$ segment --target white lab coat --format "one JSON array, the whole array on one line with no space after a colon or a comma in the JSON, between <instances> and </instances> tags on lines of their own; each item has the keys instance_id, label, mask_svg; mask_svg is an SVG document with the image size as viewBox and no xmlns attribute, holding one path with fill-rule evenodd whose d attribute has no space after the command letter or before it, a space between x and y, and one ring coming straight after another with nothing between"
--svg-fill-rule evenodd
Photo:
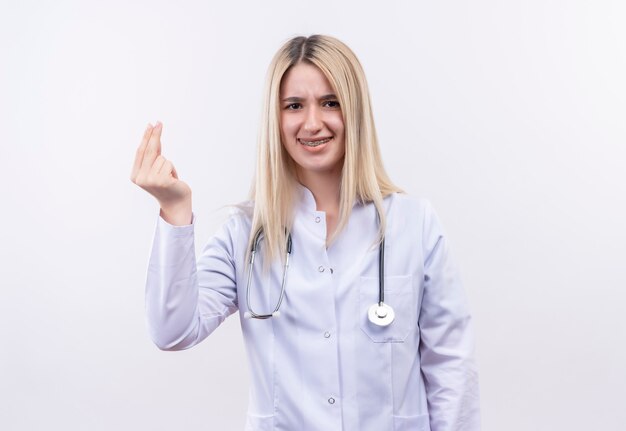
<instances>
[{"instance_id":1,"label":"white lab coat","mask_svg":"<svg viewBox=\"0 0 626 431\"><path fill-rule=\"evenodd\" d=\"M251 228L250 214L243 210L233 215L208 242L196 262L194 243L195 213L189 226L173 226L158 217L147 277L146 307L149 330L154 343L163 350L187 349L203 340L228 316L238 310L252 377L246 431L290 430L401 431L474 431L480 430L478 380L473 355L471 320L458 272L451 260L445 235L431 205L426 200L411 198L404 194L392 194L384 199L387 218L385 253L385 302L395 308L395 321L385 328L372 325L367 319L367 309L378 300L378 246L374 244L378 226L374 205L355 205L348 224L328 250L325 245L326 232L325 213L317 210L312 192L300 186L301 199L297 207L292 234L293 248L280 317L266 320L246 319L246 277L244 259ZM257 314L272 312L280 295L282 266L275 263L267 274L262 273L262 247L255 263L251 294L252 307Z\"/></svg>"}]
</instances>

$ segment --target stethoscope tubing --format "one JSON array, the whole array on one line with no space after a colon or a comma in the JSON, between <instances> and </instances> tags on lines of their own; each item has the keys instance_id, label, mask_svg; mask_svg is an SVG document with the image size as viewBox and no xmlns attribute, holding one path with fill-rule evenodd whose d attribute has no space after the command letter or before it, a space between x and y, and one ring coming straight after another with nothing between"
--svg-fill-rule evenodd
<instances>
[{"instance_id":1,"label":"stethoscope tubing","mask_svg":"<svg viewBox=\"0 0 626 431\"><path fill-rule=\"evenodd\" d=\"M247 317L259 319L267 319L272 317L276 317L280 314L279 310L283 300L285 291L290 257L292 249L292 243L291 234L288 232L287 241L286 254L281 285L281 292L276 306L272 313L268 314L259 314L254 311L251 305L250 294L250 287L251 283L253 266L256 253L259 245L262 232L263 232L261 227L255 235L250 254L250 259L248 267L246 293L246 299L248 308Z\"/></svg>"},{"instance_id":2,"label":"stethoscope tubing","mask_svg":"<svg viewBox=\"0 0 626 431\"><path fill-rule=\"evenodd\" d=\"M384 258L385 240L384 236L381 240L381 243L379 247L379 307L384 303Z\"/></svg>"},{"instance_id":3,"label":"stethoscope tubing","mask_svg":"<svg viewBox=\"0 0 626 431\"><path fill-rule=\"evenodd\" d=\"M262 228L259 228L255 235L251 248L247 275L246 296L248 311L244 313L244 318L267 319L280 316L280 307L284 298L290 257L292 250L292 241L291 234L287 232L287 240L285 262L283 272L279 299L272 313L268 314L259 314L254 311L251 304L250 289L254 262L262 234ZM384 303L384 260L385 238L383 237L379 245L379 298L378 302L371 306L368 311L369 320L373 323L380 326L386 326L393 322L395 314L392 307Z\"/></svg>"}]
</instances>

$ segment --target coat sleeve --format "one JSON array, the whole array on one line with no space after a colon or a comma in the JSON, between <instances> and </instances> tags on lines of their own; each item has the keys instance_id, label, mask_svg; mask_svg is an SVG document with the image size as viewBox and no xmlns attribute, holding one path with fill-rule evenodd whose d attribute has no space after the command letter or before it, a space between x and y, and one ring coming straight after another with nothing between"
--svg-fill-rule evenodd
<instances>
[{"instance_id":1,"label":"coat sleeve","mask_svg":"<svg viewBox=\"0 0 626 431\"><path fill-rule=\"evenodd\" d=\"M236 217L231 217L207 243L200 257L196 262L194 239L195 213L190 224L185 226L175 226L166 222L162 217L158 217L148 268L145 295L146 318L150 335L154 343L162 350L180 350L189 348L197 344L215 330L224 319L238 309L237 298L233 232L236 227Z\"/></svg>"},{"instance_id":2,"label":"coat sleeve","mask_svg":"<svg viewBox=\"0 0 626 431\"><path fill-rule=\"evenodd\" d=\"M423 228L424 286L419 318L419 325L421 333L420 347L421 367L425 382L431 427L431 431L480 431L479 390L477 368L473 357L474 339L471 324L471 319L465 295L458 271L451 257L447 240L442 227L431 205L426 202Z\"/></svg>"}]
</instances>

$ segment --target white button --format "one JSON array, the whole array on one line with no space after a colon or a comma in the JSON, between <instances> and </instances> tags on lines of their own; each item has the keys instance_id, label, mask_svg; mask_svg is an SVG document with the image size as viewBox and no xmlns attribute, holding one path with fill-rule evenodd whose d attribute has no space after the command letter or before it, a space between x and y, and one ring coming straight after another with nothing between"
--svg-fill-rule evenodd
<instances>
[{"instance_id":1,"label":"white button","mask_svg":"<svg viewBox=\"0 0 626 431\"><path fill-rule=\"evenodd\" d=\"M332 335L328 332L325 332L324 335L325 338L328 338Z\"/></svg>"},{"instance_id":2,"label":"white button","mask_svg":"<svg viewBox=\"0 0 626 431\"><path fill-rule=\"evenodd\" d=\"M318 223L322 220L321 219L320 217L315 217L315 222Z\"/></svg>"},{"instance_id":3,"label":"white button","mask_svg":"<svg viewBox=\"0 0 626 431\"><path fill-rule=\"evenodd\" d=\"M328 399L328 403L332 405L333 404L335 403L335 399L331 397L331 398Z\"/></svg>"},{"instance_id":4,"label":"white button","mask_svg":"<svg viewBox=\"0 0 626 431\"><path fill-rule=\"evenodd\" d=\"M323 266L319 266L318 269L319 272L324 272L325 268Z\"/></svg>"}]
</instances>

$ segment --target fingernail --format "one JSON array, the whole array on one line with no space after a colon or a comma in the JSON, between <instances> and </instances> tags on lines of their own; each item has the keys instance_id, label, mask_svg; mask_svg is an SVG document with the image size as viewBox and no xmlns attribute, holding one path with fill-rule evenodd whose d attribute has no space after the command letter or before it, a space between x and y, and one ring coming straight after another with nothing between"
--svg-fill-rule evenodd
<instances>
[{"instance_id":1,"label":"fingernail","mask_svg":"<svg viewBox=\"0 0 626 431\"><path fill-rule=\"evenodd\" d=\"M149 129L153 127L151 123L148 123L146 129Z\"/></svg>"}]
</instances>

